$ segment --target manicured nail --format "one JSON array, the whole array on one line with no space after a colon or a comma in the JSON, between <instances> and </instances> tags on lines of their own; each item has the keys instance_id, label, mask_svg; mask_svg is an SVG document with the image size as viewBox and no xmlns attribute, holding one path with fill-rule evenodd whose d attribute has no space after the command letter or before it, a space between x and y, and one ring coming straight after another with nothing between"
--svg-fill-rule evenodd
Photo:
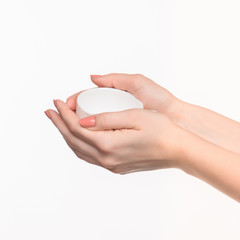
<instances>
[{"instance_id":1,"label":"manicured nail","mask_svg":"<svg viewBox=\"0 0 240 240\"><path fill-rule=\"evenodd\" d=\"M92 79L93 78L97 78L103 76L101 75L90 75Z\"/></svg>"},{"instance_id":2,"label":"manicured nail","mask_svg":"<svg viewBox=\"0 0 240 240\"><path fill-rule=\"evenodd\" d=\"M51 119L51 118L50 114L48 110L44 111L44 112L49 119Z\"/></svg>"},{"instance_id":3,"label":"manicured nail","mask_svg":"<svg viewBox=\"0 0 240 240\"><path fill-rule=\"evenodd\" d=\"M86 127L86 128L90 127L94 127L96 123L96 118L94 117L88 117L86 118L80 119L80 124L82 127Z\"/></svg>"},{"instance_id":4,"label":"manicured nail","mask_svg":"<svg viewBox=\"0 0 240 240\"><path fill-rule=\"evenodd\" d=\"M54 98L53 102L56 108L57 108L56 101Z\"/></svg>"}]
</instances>

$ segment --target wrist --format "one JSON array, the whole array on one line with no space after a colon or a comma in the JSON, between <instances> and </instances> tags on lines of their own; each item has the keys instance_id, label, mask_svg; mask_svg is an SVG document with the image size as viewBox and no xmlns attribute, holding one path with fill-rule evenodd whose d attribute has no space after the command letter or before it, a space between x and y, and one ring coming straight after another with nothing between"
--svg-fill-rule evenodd
<instances>
[{"instance_id":1,"label":"wrist","mask_svg":"<svg viewBox=\"0 0 240 240\"><path fill-rule=\"evenodd\" d=\"M191 138L191 133L189 133L185 130L175 124L173 124L171 128L168 132L168 136L165 141L165 145L166 153L165 157L168 161L169 162L169 166L173 168L177 168L185 172L190 172L191 168L191 163L187 155L188 153L188 145L191 141L190 136ZM160 155L162 152L161 150Z\"/></svg>"},{"instance_id":2,"label":"wrist","mask_svg":"<svg viewBox=\"0 0 240 240\"><path fill-rule=\"evenodd\" d=\"M186 112L189 104L175 97L174 98L169 106L167 111L166 114L171 121L177 125L180 126L180 125L183 120L184 112Z\"/></svg>"},{"instance_id":3,"label":"wrist","mask_svg":"<svg viewBox=\"0 0 240 240\"><path fill-rule=\"evenodd\" d=\"M200 146L204 140L180 127L176 126L178 130L177 129L175 140L175 147L174 145L175 153L174 157L178 168L185 172L186 173L192 175L194 175L194 168L196 159L193 155L197 153L198 151L195 152L195 150L194 150L196 146ZM192 156L193 151L194 153Z\"/></svg>"},{"instance_id":4,"label":"wrist","mask_svg":"<svg viewBox=\"0 0 240 240\"><path fill-rule=\"evenodd\" d=\"M209 163L209 159L211 159L210 157L206 159L206 155L210 156L212 151L216 150L216 148L219 149L216 145L210 143L197 135L186 130L182 128L180 128L181 130L179 134L178 141L178 155L177 159L180 165L180 169L184 171L186 173L193 176L200 178L202 168L204 169Z\"/></svg>"}]
</instances>

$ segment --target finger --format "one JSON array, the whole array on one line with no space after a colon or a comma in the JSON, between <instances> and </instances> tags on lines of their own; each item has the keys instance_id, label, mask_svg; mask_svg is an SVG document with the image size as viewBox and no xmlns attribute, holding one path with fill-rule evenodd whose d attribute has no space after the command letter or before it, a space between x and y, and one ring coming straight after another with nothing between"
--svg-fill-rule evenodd
<instances>
[{"instance_id":1,"label":"finger","mask_svg":"<svg viewBox=\"0 0 240 240\"><path fill-rule=\"evenodd\" d=\"M49 113L52 121L64 138L68 145L75 149L76 149L89 157L94 159L98 159L99 153L97 149L85 142L80 139L79 139L73 135L67 127L66 125L57 112L53 110L48 110Z\"/></svg>"},{"instance_id":2,"label":"finger","mask_svg":"<svg viewBox=\"0 0 240 240\"><path fill-rule=\"evenodd\" d=\"M78 95L83 92L87 90L92 89L90 88L88 89L86 89L78 92L74 94L67 98L66 103L69 107L70 109L74 111L76 110L77 100Z\"/></svg>"},{"instance_id":3,"label":"finger","mask_svg":"<svg viewBox=\"0 0 240 240\"><path fill-rule=\"evenodd\" d=\"M129 109L131 110L127 110L116 112L108 112L94 115L80 120L80 125L91 130L103 130L124 129L140 129L140 124L141 114L143 110L141 109Z\"/></svg>"},{"instance_id":4,"label":"finger","mask_svg":"<svg viewBox=\"0 0 240 240\"><path fill-rule=\"evenodd\" d=\"M59 100L54 100L54 104L60 115L67 127L72 133L76 135L77 133L77 137L79 137L83 138L85 130L81 128L81 127L79 124L79 118L76 114L76 113L71 110L68 105L61 100L57 99Z\"/></svg>"},{"instance_id":5,"label":"finger","mask_svg":"<svg viewBox=\"0 0 240 240\"><path fill-rule=\"evenodd\" d=\"M139 89L153 81L144 76L140 74L111 73L112 74L108 74L95 77L94 75L90 76L93 83L100 87L109 87L127 91L133 94L134 95L138 89Z\"/></svg>"},{"instance_id":6,"label":"finger","mask_svg":"<svg viewBox=\"0 0 240 240\"><path fill-rule=\"evenodd\" d=\"M97 147L97 142L101 136L98 136L98 134L91 132L93 131L88 131L88 130L80 126L79 120L80 120L76 113L71 110L68 106L67 104L60 100L55 100L55 105L62 119L72 134L93 146Z\"/></svg>"},{"instance_id":7,"label":"finger","mask_svg":"<svg viewBox=\"0 0 240 240\"><path fill-rule=\"evenodd\" d=\"M76 110L76 106L77 98L80 93L84 91L85 90L78 92L67 98L66 103L69 107L70 109L74 111Z\"/></svg>"},{"instance_id":8,"label":"finger","mask_svg":"<svg viewBox=\"0 0 240 240\"><path fill-rule=\"evenodd\" d=\"M66 141L66 142L68 145L72 150L77 157L91 164L98 165L96 166L101 166L101 164L99 162L85 154L77 149L73 147Z\"/></svg>"}]
</instances>

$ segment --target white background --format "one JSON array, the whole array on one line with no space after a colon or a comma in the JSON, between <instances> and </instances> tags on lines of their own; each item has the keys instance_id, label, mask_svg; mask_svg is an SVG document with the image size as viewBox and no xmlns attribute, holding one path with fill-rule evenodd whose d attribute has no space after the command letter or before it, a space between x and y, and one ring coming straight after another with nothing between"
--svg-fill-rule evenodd
<instances>
[{"instance_id":1,"label":"white background","mask_svg":"<svg viewBox=\"0 0 240 240\"><path fill-rule=\"evenodd\" d=\"M168 89L180 99L207 107L234 119L240 121L239 107L240 73L240 5L239 0L118 0L56 0L26 1L0 0L0 101L1 105L0 132L0 240L77 239L120 240L124 239L153 240L159 239L164 240L240 239L240 208L238 203L203 182L177 170L161 170L123 175L117 175L84 162L76 157L70 150L57 130L44 114L44 109L53 108L52 99L59 98L65 100L70 95L80 90L94 86L90 81L89 74L103 74L113 72L142 73Z\"/></svg>"}]
</instances>

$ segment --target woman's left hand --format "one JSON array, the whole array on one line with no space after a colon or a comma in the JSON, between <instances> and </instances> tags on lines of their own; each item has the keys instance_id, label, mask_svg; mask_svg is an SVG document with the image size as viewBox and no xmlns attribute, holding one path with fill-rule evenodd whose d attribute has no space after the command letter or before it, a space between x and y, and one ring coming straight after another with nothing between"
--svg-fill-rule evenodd
<instances>
[{"instance_id":1,"label":"woman's left hand","mask_svg":"<svg viewBox=\"0 0 240 240\"><path fill-rule=\"evenodd\" d=\"M178 159L179 153L179 137L178 133L182 130L170 121L166 116L154 111L143 109L134 109L117 112L102 113L90 116L87 118L80 120L74 111L71 110L67 104L60 100L55 100L55 105L59 113L53 110L48 110L51 119L62 135L69 146L78 157L88 162L105 168L115 173L124 174L133 172L151 170L165 168L181 168L182 164Z\"/></svg>"}]
</instances>

